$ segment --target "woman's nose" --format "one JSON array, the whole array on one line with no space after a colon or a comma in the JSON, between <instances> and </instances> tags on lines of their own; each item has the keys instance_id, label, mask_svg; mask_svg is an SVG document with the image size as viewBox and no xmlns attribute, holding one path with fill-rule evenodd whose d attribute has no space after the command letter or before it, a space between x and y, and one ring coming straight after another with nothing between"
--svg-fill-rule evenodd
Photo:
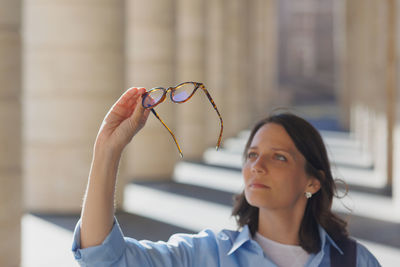
<instances>
[{"instance_id":1,"label":"woman's nose","mask_svg":"<svg viewBox=\"0 0 400 267\"><path fill-rule=\"evenodd\" d=\"M265 162L261 157L258 157L253 163L251 167L251 170L256 173L265 173L267 170Z\"/></svg>"}]
</instances>

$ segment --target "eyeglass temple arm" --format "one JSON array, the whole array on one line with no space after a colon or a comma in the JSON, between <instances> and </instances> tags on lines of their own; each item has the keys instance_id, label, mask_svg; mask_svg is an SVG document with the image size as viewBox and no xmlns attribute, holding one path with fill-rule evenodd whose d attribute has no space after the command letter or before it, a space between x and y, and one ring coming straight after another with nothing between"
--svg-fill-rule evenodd
<instances>
[{"instance_id":1,"label":"eyeglass temple arm","mask_svg":"<svg viewBox=\"0 0 400 267\"><path fill-rule=\"evenodd\" d=\"M179 145L174 135L167 125L165 124L154 109L155 108L151 108L151 111L154 115L163 125L169 132L173 139L179 151L179 153L181 157L182 158L183 158L183 154Z\"/></svg>"},{"instance_id":2,"label":"eyeglass temple arm","mask_svg":"<svg viewBox=\"0 0 400 267\"><path fill-rule=\"evenodd\" d=\"M204 84L201 84L200 86L206 95L213 107L217 113L219 117L220 121L220 132L216 148L216 150L218 150L220 146L222 138L223 130L223 122L222 117L216 106L216 105L208 91L205 87Z\"/></svg>"}]
</instances>

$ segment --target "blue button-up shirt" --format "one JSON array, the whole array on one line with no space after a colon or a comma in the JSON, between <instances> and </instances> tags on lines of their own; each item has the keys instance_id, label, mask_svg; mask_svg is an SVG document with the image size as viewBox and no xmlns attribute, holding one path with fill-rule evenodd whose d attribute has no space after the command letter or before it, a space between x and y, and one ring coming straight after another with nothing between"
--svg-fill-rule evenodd
<instances>
[{"instance_id":1,"label":"blue button-up shirt","mask_svg":"<svg viewBox=\"0 0 400 267\"><path fill-rule=\"evenodd\" d=\"M139 241L128 237L124 237L116 218L112 230L101 245L82 249L80 247L80 220L75 229L72 250L76 259L81 266L90 267L125 267L129 266L150 267L182 267L186 266L201 267L262 267L276 267L276 264L267 257L257 242L252 239L249 228L246 226L240 231L223 230L218 233L208 230L204 230L197 234L175 234L166 242L153 242L145 240ZM330 266L330 246L334 246L342 255L344 253L329 236L323 228L319 228L322 249L316 254L312 254L305 266L309 267L324 266ZM357 243L357 267L381 266L375 258L363 245Z\"/></svg>"}]
</instances>

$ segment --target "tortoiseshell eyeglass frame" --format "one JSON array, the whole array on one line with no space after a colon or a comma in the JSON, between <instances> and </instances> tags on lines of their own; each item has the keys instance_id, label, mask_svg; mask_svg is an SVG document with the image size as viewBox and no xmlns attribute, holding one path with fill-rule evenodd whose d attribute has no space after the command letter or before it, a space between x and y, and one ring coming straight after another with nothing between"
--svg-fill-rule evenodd
<instances>
[{"instance_id":1,"label":"tortoiseshell eyeglass frame","mask_svg":"<svg viewBox=\"0 0 400 267\"><path fill-rule=\"evenodd\" d=\"M154 115L163 125L167 129L171 135L176 145L181 157L183 157L183 154L179 145L174 135L167 125L163 121L154 109L156 106L165 101L167 93L170 92L171 101L178 104L187 102L190 98L194 95L198 88L201 88L206 95L208 99L217 113L219 117L220 121L220 132L216 147L216 150L218 150L220 146L222 138L223 130L223 121L219 111L218 110L215 103L212 98L208 91L205 87L203 83L195 82L184 82L172 87L166 89L162 87L156 87L151 89L143 94L142 101L142 106L147 109L151 109L151 111ZM192 84L194 86L194 90L192 92L185 100L179 101L175 101L172 96L174 91L180 87L188 84ZM146 98L155 90L162 90L163 94L159 100L150 106L146 106L145 103Z\"/></svg>"}]
</instances>

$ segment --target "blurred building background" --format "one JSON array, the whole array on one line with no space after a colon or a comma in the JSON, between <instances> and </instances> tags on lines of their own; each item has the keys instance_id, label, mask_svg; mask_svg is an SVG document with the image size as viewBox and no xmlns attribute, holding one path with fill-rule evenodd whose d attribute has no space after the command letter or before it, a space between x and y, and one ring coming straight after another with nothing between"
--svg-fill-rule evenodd
<instances>
[{"instance_id":1,"label":"blurred building background","mask_svg":"<svg viewBox=\"0 0 400 267\"><path fill-rule=\"evenodd\" d=\"M306 118L320 130L328 147L336 177L343 179L350 186L349 196L334 203L334 210L348 218L350 233L370 249L385 266L396 266L400 260L400 86L397 78L400 42L399 22L400 2L395 0L206 0L104 0L88 1L66 0L0 0L0 266L76 266L70 252L72 232L79 215L91 160L93 143L102 119L110 107L123 91L132 86L167 87L186 81L204 82L224 119L223 148L217 153L214 148L219 132L219 119L204 94L200 91L188 102L182 105L165 102L156 109L175 134L183 150L184 158L180 159L172 140L157 119L150 117L146 126L126 149L120 169L117 190L118 217L126 235L156 240L165 239L174 232L195 232L207 227L216 229L234 226L229 214L233 195L241 190L241 152L251 124L278 108L285 108Z\"/></svg>"}]
</instances>

